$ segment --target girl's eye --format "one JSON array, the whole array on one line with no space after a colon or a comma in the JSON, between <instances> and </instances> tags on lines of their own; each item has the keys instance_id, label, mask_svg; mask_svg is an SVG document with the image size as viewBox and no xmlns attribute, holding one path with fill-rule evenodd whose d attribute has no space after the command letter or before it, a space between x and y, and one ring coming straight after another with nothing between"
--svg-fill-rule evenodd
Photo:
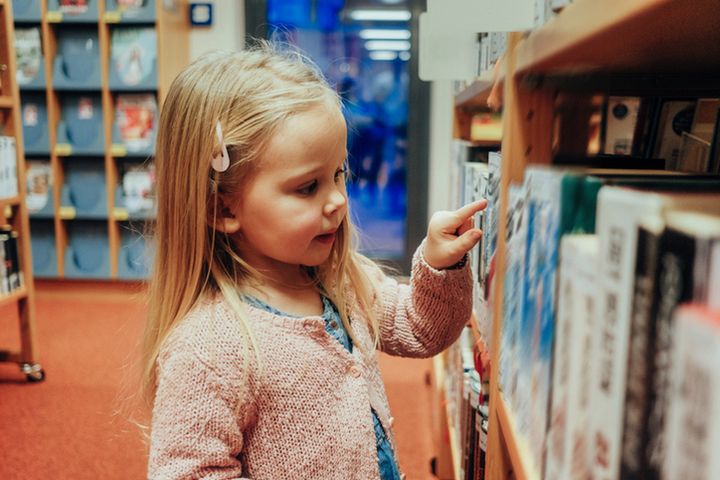
<instances>
[{"instance_id":1,"label":"girl's eye","mask_svg":"<svg viewBox=\"0 0 720 480\"><path fill-rule=\"evenodd\" d=\"M298 189L299 190L296 191L302 195L309 195L315 192L316 188L317 190L318 182L316 181L312 181L312 182Z\"/></svg>"},{"instance_id":2,"label":"girl's eye","mask_svg":"<svg viewBox=\"0 0 720 480\"><path fill-rule=\"evenodd\" d=\"M335 174L335 178L336 180L340 178L344 179L346 171L345 167L341 169L339 169Z\"/></svg>"}]
</instances>

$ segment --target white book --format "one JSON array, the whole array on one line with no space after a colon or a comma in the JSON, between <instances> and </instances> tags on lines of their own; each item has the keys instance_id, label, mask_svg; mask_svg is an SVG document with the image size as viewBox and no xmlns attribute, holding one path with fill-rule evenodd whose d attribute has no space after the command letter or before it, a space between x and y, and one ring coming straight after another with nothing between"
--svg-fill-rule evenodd
<instances>
[{"instance_id":1,"label":"white book","mask_svg":"<svg viewBox=\"0 0 720 480\"><path fill-rule=\"evenodd\" d=\"M666 450L663 480L714 479L720 478L720 428L720 312L699 306L692 305L678 308L675 314L674 342L671 364L673 383L670 390L668 417L665 426Z\"/></svg>"},{"instance_id":2,"label":"white book","mask_svg":"<svg viewBox=\"0 0 720 480\"><path fill-rule=\"evenodd\" d=\"M587 478L589 467L589 447L591 439L589 434L591 385L588 373L590 367L593 338L597 324L597 266L599 246L597 235L565 235L561 241L558 292L558 307L556 323L553 362L551 410L545 461L545 478L556 480Z\"/></svg>"},{"instance_id":3,"label":"white book","mask_svg":"<svg viewBox=\"0 0 720 480\"><path fill-rule=\"evenodd\" d=\"M591 376L595 382L593 397L593 434L594 442L592 449L594 480L614 480L618 478L621 454L622 428L626 388L629 333L634 283L638 225L646 217L662 215L667 211L678 209L696 211L720 212L720 194L658 193L627 188L604 186L599 193L596 228L600 243L599 266L598 272L601 282L598 315L602 322L594 350L593 372Z\"/></svg>"}]
</instances>

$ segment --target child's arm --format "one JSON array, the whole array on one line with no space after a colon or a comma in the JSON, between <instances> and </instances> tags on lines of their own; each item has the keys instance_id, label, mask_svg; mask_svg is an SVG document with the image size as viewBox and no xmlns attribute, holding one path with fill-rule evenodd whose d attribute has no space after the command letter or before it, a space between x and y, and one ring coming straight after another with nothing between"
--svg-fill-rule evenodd
<instances>
[{"instance_id":1,"label":"child's arm","mask_svg":"<svg viewBox=\"0 0 720 480\"><path fill-rule=\"evenodd\" d=\"M243 429L247 419L247 408L243 407L238 391L243 390L242 384L232 387L189 348L177 348L158 359L158 386L153 411L148 472L148 479L191 478L221 480L242 479L242 465L238 458L243 446Z\"/></svg>"},{"instance_id":2,"label":"child's arm","mask_svg":"<svg viewBox=\"0 0 720 480\"><path fill-rule=\"evenodd\" d=\"M472 227L473 215L486 207L485 200L464 206L455 212L439 212L432 217L428 230L428 235L416 252L413 258L410 285L401 285L389 277L381 277L380 300L376 303L380 327L381 349L390 354L413 357L427 357L437 354L454 342L469 319L472 311L472 283L470 266L458 264L481 237L481 231Z\"/></svg>"}]
</instances>

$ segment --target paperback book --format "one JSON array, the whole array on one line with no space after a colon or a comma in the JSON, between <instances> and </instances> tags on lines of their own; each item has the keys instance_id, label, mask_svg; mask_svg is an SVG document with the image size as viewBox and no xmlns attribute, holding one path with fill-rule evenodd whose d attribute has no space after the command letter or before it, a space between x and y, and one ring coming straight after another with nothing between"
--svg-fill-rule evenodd
<instances>
[{"instance_id":1,"label":"paperback book","mask_svg":"<svg viewBox=\"0 0 720 480\"><path fill-rule=\"evenodd\" d=\"M29 213L35 213L45 209L50 200L50 192L53 182L51 165L49 161L39 161L34 160L26 162L27 169L26 174L26 198L25 200Z\"/></svg>"}]
</instances>

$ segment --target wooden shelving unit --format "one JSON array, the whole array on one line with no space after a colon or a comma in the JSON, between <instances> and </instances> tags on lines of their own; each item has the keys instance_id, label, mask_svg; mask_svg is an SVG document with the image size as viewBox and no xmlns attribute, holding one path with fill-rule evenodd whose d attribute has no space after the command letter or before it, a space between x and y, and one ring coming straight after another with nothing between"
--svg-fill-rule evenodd
<instances>
[{"instance_id":1,"label":"wooden shelving unit","mask_svg":"<svg viewBox=\"0 0 720 480\"><path fill-rule=\"evenodd\" d=\"M617 75L635 76L634 88L644 88L643 81L649 78L647 89L655 88L651 78L664 74L684 75L694 81L703 76L717 76L720 71L720 11L716 0L679 1L673 0L576 0L558 15L528 36L518 33L511 34L499 78L503 81L503 127L500 210L498 239L506 238L507 204L510 183L522 182L526 167L532 164L548 164L552 162L553 103L559 90L550 82L543 83L543 79L578 74L597 77ZM517 433L513 413L504 400L499 385L497 368L492 368L490 385L490 406L486 474L488 480L518 479L533 480L542 476L530 463L526 445ZM474 111L486 109L487 96L491 86L487 78L481 78L455 97L455 132L458 139L458 126ZM495 288L492 345L500 346L503 312L503 268L497 268L494 283ZM495 265L505 265L506 244L499 239ZM492 352L492 366L499 365L500 351L495 347Z\"/></svg>"},{"instance_id":2,"label":"wooden shelving unit","mask_svg":"<svg viewBox=\"0 0 720 480\"><path fill-rule=\"evenodd\" d=\"M16 362L29 381L36 382L44 380L45 374L38 362L35 346L35 321L34 286L30 242L30 232L28 214L24 201L26 190L22 124L20 114L20 100L18 86L16 80L16 67L12 2L8 1L0 1L0 63L4 67L0 73L0 109L2 109L2 134L15 137L17 176L19 196L0 200L0 224L9 223L18 234L18 258L23 276L23 285L9 294L0 296L0 307L16 306L18 314L20 335L20 351L0 350L0 361Z\"/></svg>"},{"instance_id":3,"label":"wooden shelving unit","mask_svg":"<svg viewBox=\"0 0 720 480\"><path fill-rule=\"evenodd\" d=\"M38 94L46 98L49 153L35 156L50 161L53 179L53 210L50 218L43 217L36 221L51 223L54 235L56 271L39 275L45 285L60 283L53 280L142 280L142 277L127 277L118 272L123 240L123 233L131 220L134 230L141 232L146 219L128 217L127 210L116 205L116 191L122 179L122 163L143 164L150 155L130 153L113 142L117 97L122 94L153 94L157 102L157 116L172 80L189 61L189 27L187 2L183 0L168 3L161 0L147 0L144 7L153 15L128 16L116 0L101 0L87 3L98 12L92 19L78 20L51 9L51 0L41 0L39 18L35 20L22 20L23 26L36 26L40 28L45 77L44 89L22 90L23 94ZM127 86L112 86L111 81L113 32L117 29L150 28L155 31L157 48L154 63L156 81L153 85ZM99 85L80 89L55 86L54 79L55 59L60 49L59 36L76 30L89 32L96 36L99 55ZM58 126L62 119L63 100L85 95L97 99L98 119L103 137L102 150L92 154L71 152L69 144L61 143L58 137ZM105 197L102 202L107 204L102 218L77 215L74 208L64 208L61 204L62 186L66 179L66 170L76 159L97 161L98 170L105 178ZM108 266L85 277L76 271L70 276L66 258L71 241L73 227L78 223L91 224L93 229L108 237L103 252ZM31 216L31 223L37 219Z\"/></svg>"}]
</instances>

